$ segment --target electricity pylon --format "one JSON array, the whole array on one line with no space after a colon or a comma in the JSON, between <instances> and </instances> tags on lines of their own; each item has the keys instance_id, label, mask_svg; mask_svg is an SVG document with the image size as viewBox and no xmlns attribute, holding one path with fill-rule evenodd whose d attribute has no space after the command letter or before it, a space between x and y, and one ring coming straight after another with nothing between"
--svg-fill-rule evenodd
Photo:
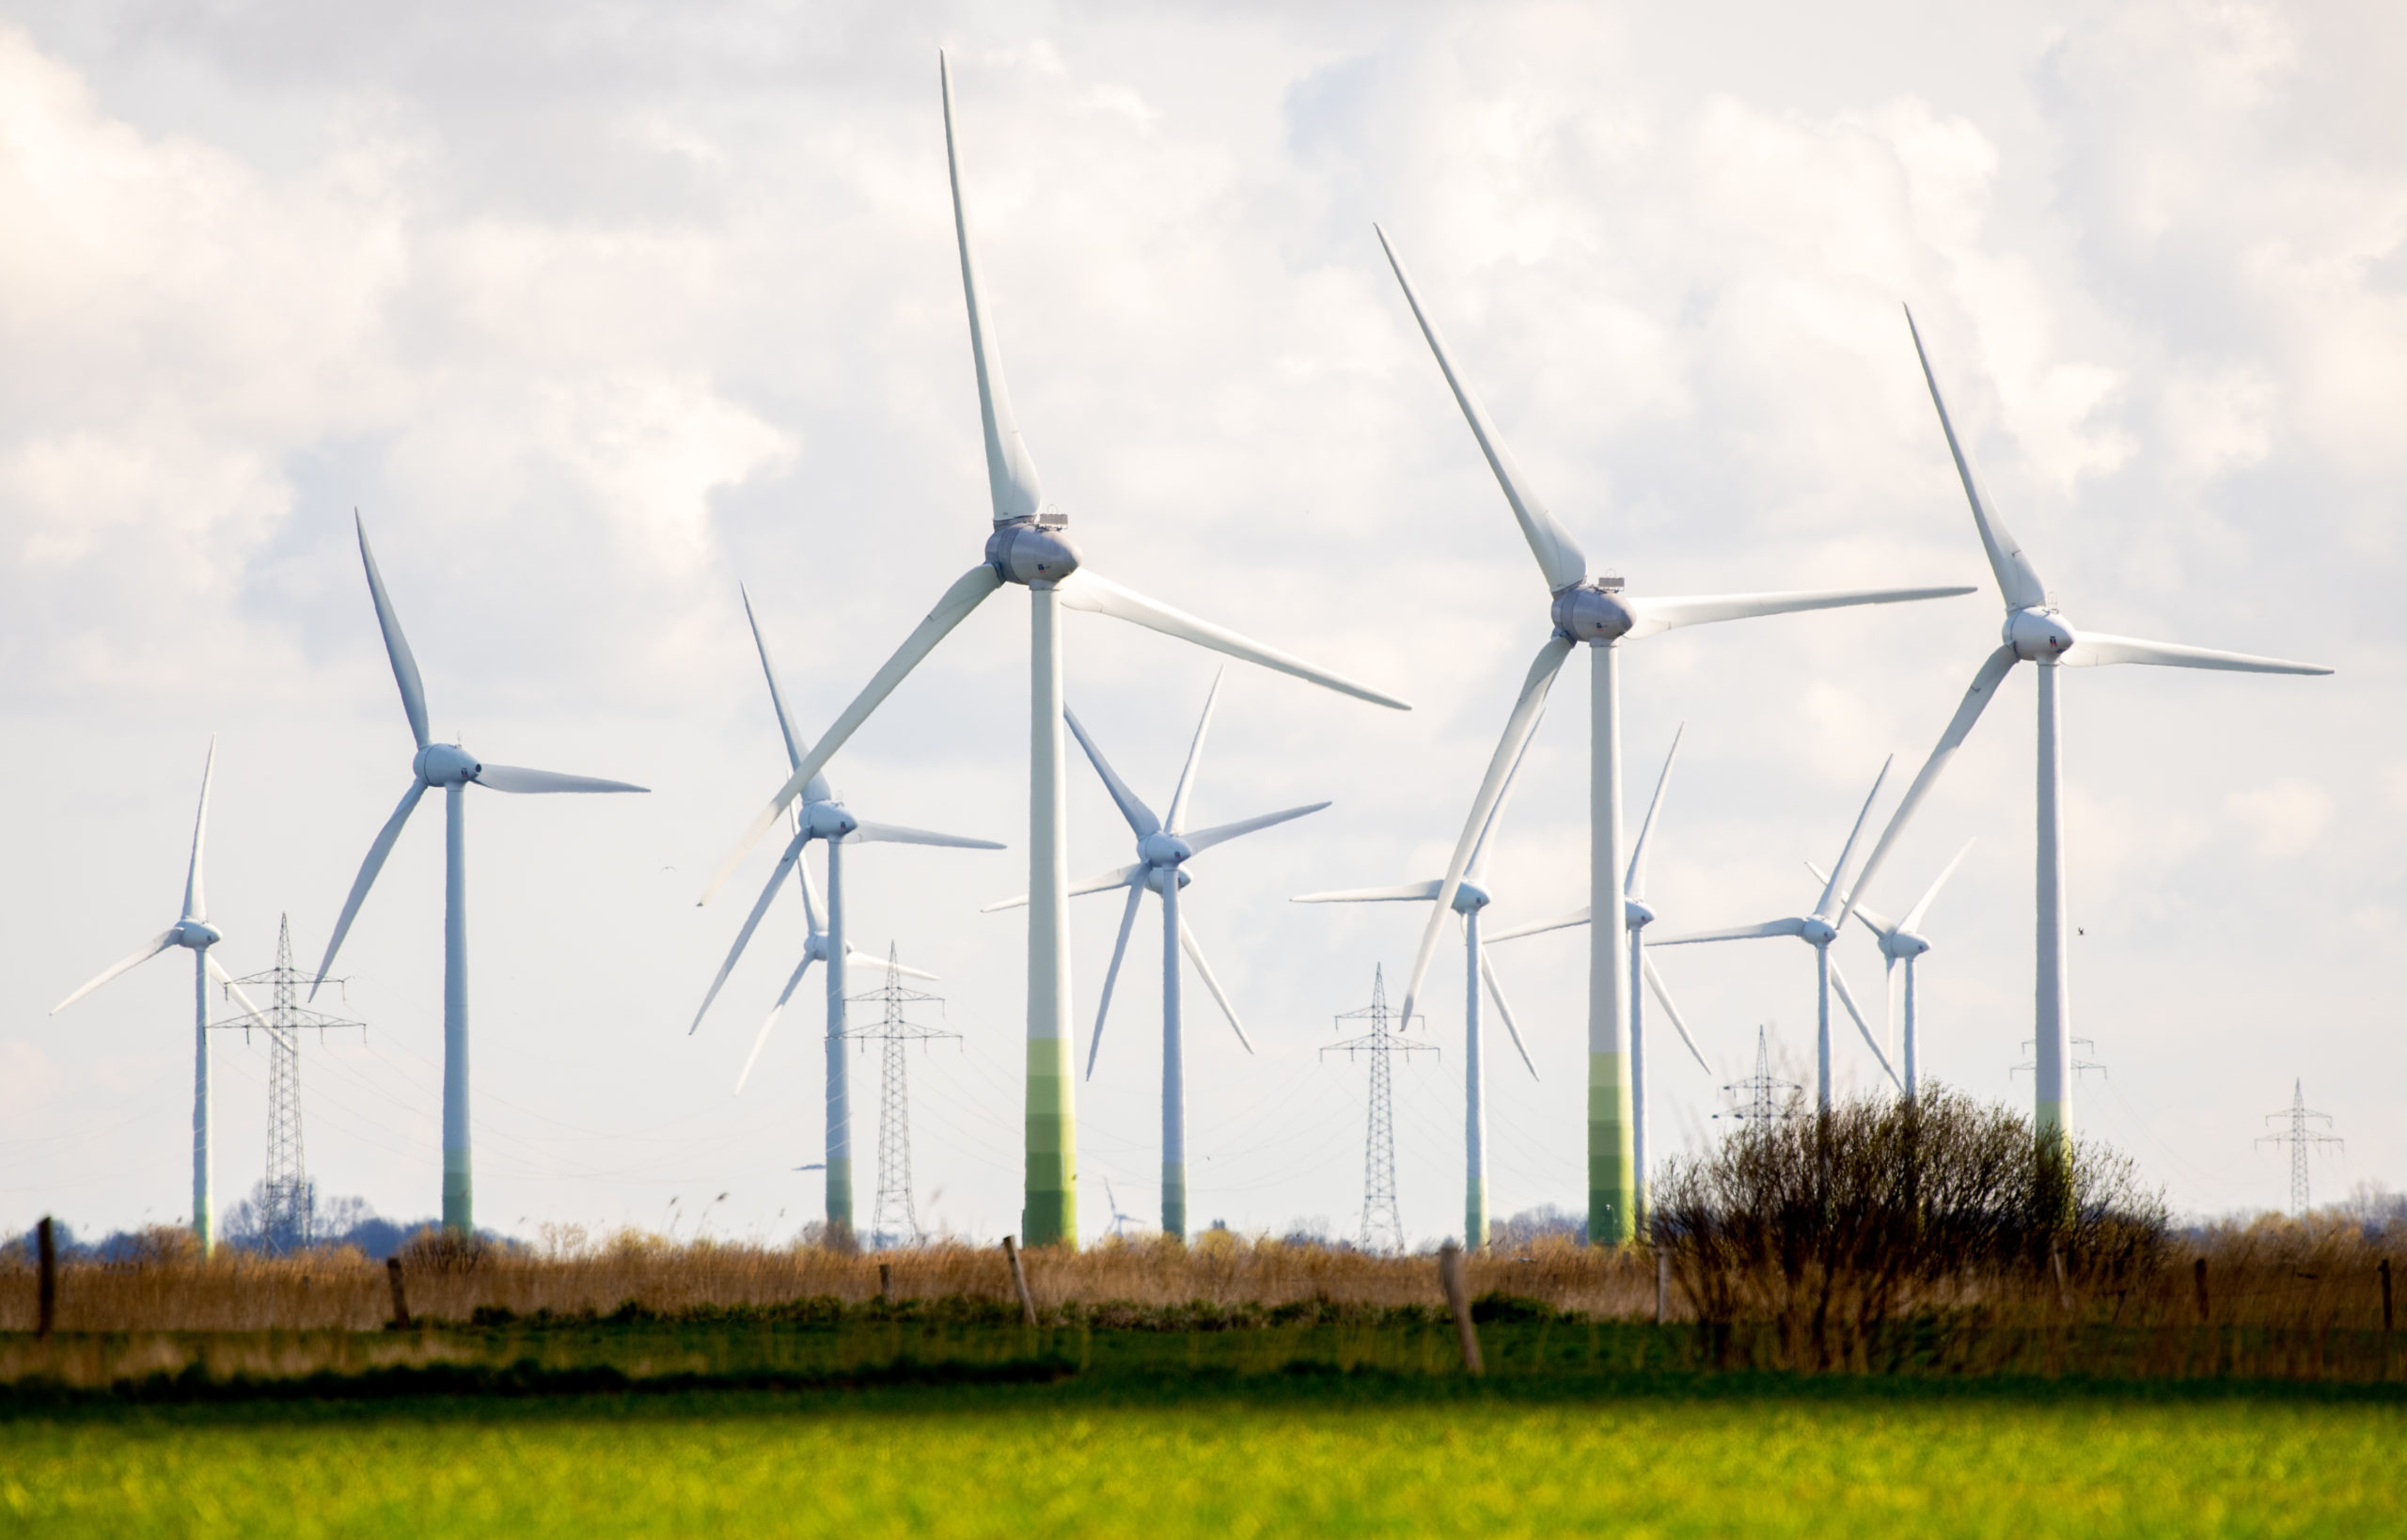
<instances>
[{"instance_id":1,"label":"electricity pylon","mask_svg":"<svg viewBox=\"0 0 2407 1540\"><path fill-rule=\"evenodd\" d=\"M876 1197L870 1227L872 1249L918 1244L923 1235L916 1218L911 1171L906 1047L910 1043L959 1038L959 1034L909 1022L904 1016L905 1005L926 1002L943 1003L940 997L903 988L896 946L890 942L887 982L880 989L852 998L856 1002L883 1004L883 1018L873 1025L847 1026L844 1035L860 1043L883 1043Z\"/></svg>"},{"instance_id":2,"label":"electricity pylon","mask_svg":"<svg viewBox=\"0 0 2407 1540\"><path fill-rule=\"evenodd\" d=\"M2293 1217L2304 1218L2309 1210L2309 1155L2312 1147L2322 1145L2344 1147L2344 1140L2328 1133L2313 1131L2309 1126L2310 1121L2319 1121L2328 1127L2333 1122L2329 1115L2305 1108L2303 1097L2303 1081L2294 1081L2293 1101L2289 1108L2266 1116L2267 1123L2281 1122L2288 1125L2256 1141L2289 1146L2291 1165L2290 1204Z\"/></svg>"},{"instance_id":3,"label":"electricity pylon","mask_svg":"<svg viewBox=\"0 0 2407 1540\"><path fill-rule=\"evenodd\" d=\"M1804 1089L1800 1085L1776 1079L1771 1073L1768 1044L1768 1029L1759 1026L1758 1050L1751 1077L1721 1088L1732 1095L1734 1105L1727 1112L1713 1114L1717 1119L1727 1117L1743 1123L1790 1119L1796 1116L1793 1097L1775 1093L1792 1092L1801 1097Z\"/></svg>"},{"instance_id":4,"label":"electricity pylon","mask_svg":"<svg viewBox=\"0 0 2407 1540\"><path fill-rule=\"evenodd\" d=\"M1371 1029L1367 1034L1335 1043L1321 1051L1370 1055L1370 1076L1365 1162L1365 1193L1361 1246L1367 1251L1393 1253L1404 1250L1405 1237L1396 1191L1390 1055L1437 1050L1436 1045L1401 1036L1411 1025L1390 1011L1384 990L1383 970L1375 966L1374 994L1370 1006L1334 1017L1338 1023L1367 1020Z\"/></svg>"},{"instance_id":5,"label":"electricity pylon","mask_svg":"<svg viewBox=\"0 0 2407 1540\"><path fill-rule=\"evenodd\" d=\"M299 1083L300 1033L307 1029L323 1031L334 1029L364 1028L364 1024L311 1011L299 1004L306 979L294 966L290 946L289 916L281 919L275 966L269 971L236 980L225 987L230 998L235 984L271 987L273 1002L267 1010L213 1022L212 1028L225 1029L264 1031L269 1039L270 1061L266 1167L261 1191L260 1239L263 1249L278 1255L305 1249L314 1241L314 1190L306 1171Z\"/></svg>"}]
</instances>

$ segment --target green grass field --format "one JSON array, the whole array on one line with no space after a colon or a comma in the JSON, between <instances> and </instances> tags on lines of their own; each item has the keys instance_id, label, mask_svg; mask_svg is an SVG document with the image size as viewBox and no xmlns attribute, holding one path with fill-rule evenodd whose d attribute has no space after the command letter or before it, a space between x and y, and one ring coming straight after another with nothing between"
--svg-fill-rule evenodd
<instances>
[{"instance_id":1,"label":"green grass field","mask_svg":"<svg viewBox=\"0 0 2407 1540\"><path fill-rule=\"evenodd\" d=\"M1410 1375L1087 1375L1056 1384L898 1387L833 1391L131 1406L100 1402L0 1416L0 1532L37 1535L186 1533L395 1535L814 1534L1239 1536L1257 1533L1783 1535L2264 1535L2407 1533L2407 1405L2394 1395L2223 1388L2151 1389L1651 1375L1487 1382Z\"/></svg>"}]
</instances>

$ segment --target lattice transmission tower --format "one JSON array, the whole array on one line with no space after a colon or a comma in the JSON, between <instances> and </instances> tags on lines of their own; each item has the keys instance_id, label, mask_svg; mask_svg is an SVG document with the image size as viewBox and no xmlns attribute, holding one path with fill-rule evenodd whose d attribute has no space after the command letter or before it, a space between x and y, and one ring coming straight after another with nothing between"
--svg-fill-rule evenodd
<instances>
[{"instance_id":1,"label":"lattice transmission tower","mask_svg":"<svg viewBox=\"0 0 2407 1540\"><path fill-rule=\"evenodd\" d=\"M886 983L878 990L852 998L856 1002L883 1004L883 1018L875 1024L847 1026L845 1036L860 1043L883 1043L877 1171L877 1193L869 1231L872 1249L916 1244L923 1237L916 1214L911 1170L906 1048L910 1044L958 1038L959 1034L909 1022L903 1013L906 1005L929 1002L943 1004L940 997L903 988L900 973L889 966ZM889 964L900 961L895 945L889 942Z\"/></svg>"},{"instance_id":2,"label":"lattice transmission tower","mask_svg":"<svg viewBox=\"0 0 2407 1540\"><path fill-rule=\"evenodd\" d=\"M307 1174L300 1098L300 1033L338 1029L364 1028L364 1024L307 1010L299 1002L307 978L293 966L288 916L280 923L275 966L232 982L272 990L268 1010L212 1022L212 1028L230 1029L266 1032L270 1061L266 1164L261 1191L260 1237L263 1249L277 1255L304 1249L314 1241L314 1188Z\"/></svg>"},{"instance_id":3,"label":"lattice transmission tower","mask_svg":"<svg viewBox=\"0 0 2407 1540\"><path fill-rule=\"evenodd\" d=\"M1797 1101L1804 1094L1801 1085L1779 1080L1772 1075L1768 1044L1768 1029L1759 1026L1758 1049L1752 1076L1721 1088L1734 1098L1730 1110L1713 1115L1717 1118L1730 1118L1743 1123L1790 1119L1797 1116Z\"/></svg>"},{"instance_id":4,"label":"lattice transmission tower","mask_svg":"<svg viewBox=\"0 0 2407 1540\"><path fill-rule=\"evenodd\" d=\"M1348 1021L1368 1021L1369 1032L1326 1046L1321 1053L1345 1052L1350 1058L1366 1053L1370 1059L1365 1164L1365 1191L1361 1246L1367 1251L1394 1253L1404 1250L1405 1236L1396 1192L1391 1056L1420 1051L1438 1052L1436 1045L1404 1036L1411 1022L1399 1020L1387 1004L1382 969L1375 966L1374 995L1368 1007L1335 1016L1341 1032Z\"/></svg>"},{"instance_id":5,"label":"lattice transmission tower","mask_svg":"<svg viewBox=\"0 0 2407 1540\"><path fill-rule=\"evenodd\" d=\"M2265 1121L2288 1125L2261 1138L2256 1142L2289 1146L2291 1166L2290 1204L2293 1217L2304 1218L2309 1210L2309 1157L2312 1148L2326 1145L2344 1148L2344 1141L2334 1135L2311 1129L2310 1123L2319 1121L2328 1128L2333 1121L2329 1115L2305 1108L2303 1096L2303 1081L2294 1081L2293 1102L2288 1108L2267 1115Z\"/></svg>"}]
</instances>

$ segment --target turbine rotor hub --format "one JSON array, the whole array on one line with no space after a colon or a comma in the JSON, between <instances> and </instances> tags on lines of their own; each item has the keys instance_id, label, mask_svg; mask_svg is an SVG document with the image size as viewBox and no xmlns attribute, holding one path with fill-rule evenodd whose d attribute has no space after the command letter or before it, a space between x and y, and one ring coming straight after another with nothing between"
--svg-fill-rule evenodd
<instances>
[{"instance_id":1,"label":"turbine rotor hub","mask_svg":"<svg viewBox=\"0 0 2407 1540\"><path fill-rule=\"evenodd\" d=\"M1627 928L1631 931L1639 930L1658 918L1656 912L1644 902L1634 899L1625 899L1625 916Z\"/></svg>"},{"instance_id":2,"label":"turbine rotor hub","mask_svg":"<svg viewBox=\"0 0 2407 1540\"><path fill-rule=\"evenodd\" d=\"M1837 933L1834 927L1827 920L1816 916L1805 919L1800 934L1804 940L1817 947L1826 947L1836 938Z\"/></svg>"},{"instance_id":3,"label":"turbine rotor hub","mask_svg":"<svg viewBox=\"0 0 2407 1540\"><path fill-rule=\"evenodd\" d=\"M1076 572L1080 564L1079 552L1060 525L1046 525L1037 518L1026 516L997 525L985 546L985 559L1006 582L1024 584L1057 584Z\"/></svg>"},{"instance_id":4,"label":"turbine rotor hub","mask_svg":"<svg viewBox=\"0 0 2407 1540\"><path fill-rule=\"evenodd\" d=\"M1150 865L1143 881L1146 888L1157 894L1165 892L1167 884L1174 880L1178 888L1183 889L1192 883L1192 876L1177 867L1170 865Z\"/></svg>"},{"instance_id":5,"label":"turbine rotor hub","mask_svg":"<svg viewBox=\"0 0 2407 1540\"><path fill-rule=\"evenodd\" d=\"M431 786L447 788L475 780L481 770L481 763L460 746L437 743L428 745L416 755L413 767L417 774Z\"/></svg>"},{"instance_id":6,"label":"turbine rotor hub","mask_svg":"<svg viewBox=\"0 0 2407 1540\"><path fill-rule=\"evenodd\" d=\"M1485 908L1491 901L1491 894L1482 887L1469 880L1462 880L1458 884L1452 906L1456 912L1469 915Z\"/></svg>"},{"instance_id":7,"label":"turbine rotor hub","mask_svg":"<svg viewBox=\"0 0 2407 1540\"><path fill-rule=\"evenodd\" d=\"M223 940L222 933L206 922L196 919L184 919L178 926L176 944L194 949L203 949Z\"/></svg>"},{"instance_id":8,"label":"turbine rotor hub","mask_svg":"<svg viewBox=\"0 0 2407 1540\"><path fill-rule=\"evenodd\" d=\"M1140 839L1137 850L1141 859L1155 867L1175 867L1193 855L1193 850L1183 838L1165 832L1157 832Z\"/></svg>"},{"instance_id":9,"label":"turbine rotor hub","mask_svg":"<svg viewBox=\"0 0 2407 1540\"><path fill-rule=\"evenodd\" d=\"M1899 931L1883 939L1882 950L1894 959L1906 960L1918 956L1930 950L1931 942L1913 932Z\"/></svg>"},{"instance_id":10,"label":"turbine rotor hub","mask_svg":"<svg viewBox=\"0 0 2407 1540\"><path fill-rule=\"evenodd\" d=\"M809 805L806 819L810 834L817 838L832 841L840 840L857 831L859 826L859 821L840 803L819 800Z\"/></svg>"},{"instance_id":11,"label":"turbine rotor hub","mask_svg":"<svg viewBox=\"0 0 2407 1540\"><path fill-rule=\"evenodd\" d=\"M1614 640L1629 633L1637 619L1621 595L1619 578L1590 579L1559 591L1553 598L1550 614L1558 633L1573 640L1592 643Z\"/></svg>"},{"instance_id":12,"label":"turbine rotor hub","mask_svg":"<svg viewBox=\"0 0 2407 1540\"><path fill-rule=\"evenodd\" d=\"M2052 662L2071 649L2079 639L2076 632L2055 609L2045 607L2019 609L2008 615L2002 629L2002 640L2023 661Z\"/></svg>"}]
</instances>

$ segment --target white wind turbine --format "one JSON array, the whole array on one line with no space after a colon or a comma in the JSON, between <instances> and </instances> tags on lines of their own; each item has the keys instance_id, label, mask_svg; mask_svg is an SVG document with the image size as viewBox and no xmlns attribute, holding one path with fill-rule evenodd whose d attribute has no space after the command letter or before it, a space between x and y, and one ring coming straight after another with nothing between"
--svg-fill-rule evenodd
<instances>
[{"instance_id":1,"label":"white wind turbine","mask_svg":"<svg viewBox=\"0 0 2407 1540\"><path fill-rule=\"evenodd\" d=\"M1830 1027L1830 999L1833 988L1886 1074L1898 1079L1879 1039L1872 1033L1829 950L1844 926L1849 895L1840 887L1894 759L1892 755L1882 767L1813 910L1804 916L1786 917L1755 924L1709 929L1659 938L1652 944L1659 947L1770 936L1792 936L1806 942L1816 952L1817 1007L1817 1107L1827 1113L1832 1104L1832 1036Z\"/></svg>"},{"instance_id":2,"label":"white wind turbine","mask_svg":"<svg viewBox=\"0 0 2407 1540\"><path fill-rule=\"evenodd\" d=\"M1884 961L1884 1041L1896 1047L1899 1018L1902 1014L1902 1087L1908 1101L1915 1099L1919 1091L1916 965L1920 957L1933 945L1919 928L1933 901L1976 841L1969 840L1902 919L1895 920L1850 900L1850 911L1875 936ZM1819 880L1826 880L1820 869L1808 862L1808 870Z\"/></svg>"},{"instance_id":3,"label":"white wind turbine","mask_svg":"<svg viewBox=\"0 0 2407 1540\"><path fill-rule=\"evenodd\" d=\"M1653 599L1626 592L1618 575L1591 576L1580 547L1539 500L1467 381L1457 369L1384 230L1378 236L1425 337L1522 529L1549 589L1550 635L1534 660L1454 852L1439 897L1408 982L1405 1007L1408 1017L1437 945L1438 928L1494 802L1561 667L1578 643L1591 647L1590 907L1608 920L1590 927L1589 1045L1589 1234L1597 1244L1626 1242L1635 1234L1628 967L1624 911L1617 902L1628 855L1622 824L1618 659L1623 645L1677 627L1783 613L1943 597L1971 592L1964 587L1833 590Z\"/></svg>"},{"instance_id":4,"label":"white wind turbine","mask_svg":"<svg viewBox=\"0 0 2407 1540\"><path fill-rule=\"evenodd\" d=\"M355 513L359 547L377 618L416 746L410 786L372 843L353 884L311 987L311 998L322 985L358 911L421 796L436 787L446 793L446 841L442 1222L447 1231L474 1234L469 1091L464 794L471 784L508 794L640 793L648 789L621 782L480 762L461 746L432 741L424 688L412 652L383 583L363 526Z\"/></svg>"},{"instance_id":5,"label":"white wind turbine","mask_svg":"<svg viewBox=\"0 0 2407 1540\"><path fill-rule=\"evenodd\" d=\"M1128 896L1097 1010L1086 1074L1091 1079L1118 974L1142 897L1150 890L1161 898L1163 913L1162 1229L1166 1234L1186 1235L1185 1064L1181 953L1192 964L1248 1052L1254 1051L1236 1013L1182 915L1181 890L1192 880L1184 866L1190 857L1231 840L1321 810L1330 804L1324 801L1192 831L1187 829L1188 810L1220 683L1216 675L1166 816L1158 816L1125 785L1075 715L1065 707L1065 718L1135 836L1139 859L1132 865L1069 883L1071 896L1127 888ZM995 912L1027 904L1025 895L987 905L983 912Z\"/></svg>"},{"instance_id":6,"label":"white wind turbine","mask_svg":"<svg viewBox=\"0 0 2407 1540\"><path fill-rule=\"evenodd\" d=\"M214 1217L212 1177L212 1132L207 987L212 978L226 985L252 1014L259 1010L209 950L222 938L222 933L208 922L203 866L206 822L213 770L214 738L212 734L207 756L188 868L187 883L180 920L66 997L49 1012L54 1015L107 982L171 947L181 946L193 951L195 971L195 1092L193 1119L193 1229L204 1256L213 1248Z\"/></svg>"},{"instance_id":7,"label":"white wind turbine","mask_svg":"<svg viewBox=\"0 0 2407 1540\"><path fill-rule=\"evenodd\" d=\"M1487 1128L1484 1041L1480 991L1483 982L1533 1079L1538 1076L1485 947L1481 928L1482 913L1493 899L1486 874L1497 833L1521 767L1518 757L1490 812L1461 880L1456 885L1451 905L1461 920L1466 956L1465 1081L1465 1247L1475 1250L1485 1248L1488 1234L1488 1198L1485 1158ZM1294 903L1435 902L1444 887L1442 878L1391 887L1327 891L1296 896Z\"/></svg>"},{"instance_id":8,"label":"white wind turbine","mask_svg":"<svg viewBox=\"0 0 2407 1540\"><path fill-rule=\"evenodd\" d=\"M954 580L933 609L843 711L742 836L702 894L706 903L808 782L930 652L981 604L1007 583L1024 585L1031 599L1030 916L1028 985L1027 1181L1021 1239L1029 1246L1076 1241L1075 1118L1068 1049L1069 1026L1066 854L1063 821L1060 609L1064 605L1116 617L1378 704L1408 710L1404 702L1135 593L1081 566L1081 553L1066 535L1066 516L1042 508L1038 478L1014 415L967 225L949 66L939 55L950 174L989 477L993 527L981 562Z\"/></svg>"},{"instance_id":9,"label":"white wind turbine","mask_svg":"<svg viewBox=\"0 0 2407 1540\"><path fill-rule=\"evenodd\" d=\"M2249 654L2074 630L2062 614L2019 542L1999 521L1981 485L1968 451L1959 437L1909 307L1907 319L1928 389L2006 609L2001 645L1985 660L1930 756L1899 803L1853 887L1856 894L1866 891L1895 842L2013 668L2024 660L2037 664L2037 886L2035 1127L2044 1136L2069 1136L2072 1133L2070 1069L2071 1029L2067 997L2059 671L2064 667L2141 664L2217 670L2305 675L2329 675L2329 668Z\"/></svg>"},{"instance_id":10,"label":"white wind turbine","mask_svg":"<svg viewBox=\"0 0 2407 1540\"><path fill-rule=\"evenodd\" d=\"M1633 1182L1633 1203L1642 1231L1648 1207L1649 1108L1643 989L1651 988L1676 1032L1700 1067L1711 1073L1651 959L1645 955L1644 930L1658 916L1644 901L1647 867L1655 831L1685 727L1676 731L1632 851L1624 884L1623 912L1628 936L1628 964ZM1556 919L1509 929L1490 938L1499 943L1560 929L1586 925L1592 917L1589 906Z\"/></svg>"},{"instance_id":11,"label":"white wind turbine","mask_svg":"<svg viewBox=\"0 0 2407 1540\"><path fill-rule=\"evenodd\" d=\"M1001 843L858 820L837 797L823 773L812 776L798 802L788 809L792 839L746 919L695 1016L689 1035L700 1026L791 871L802 890L808 934L801 960L760 1028L735 1085L739 1094L782 1011L814 961L826 963L826 1210L828 1226L851 1234L853 1201L848 1058L846 1054L846 964L855 962L921 979L936 976L849 947L846 935L841 848L847 844L880 842L988 850L1005 849ZM790 764L800 764L806 750L746 591L740 589ZM803 852L813 840L825 841L827 866L826 922L824 929Z\"/></svg>"}]
</instances>

